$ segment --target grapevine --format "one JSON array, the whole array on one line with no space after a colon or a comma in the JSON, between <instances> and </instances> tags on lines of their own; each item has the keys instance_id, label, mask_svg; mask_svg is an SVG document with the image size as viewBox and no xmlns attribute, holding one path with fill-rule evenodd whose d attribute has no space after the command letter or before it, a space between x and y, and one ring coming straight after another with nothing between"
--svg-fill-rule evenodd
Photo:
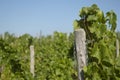
<instances>
[{"instance_id":1,"label":"grapevine","mask_svg":"<svg viewBox=\"0 0 120 80\"><path fill-rule=\"evenodd\" d=\"M93 6L87 7L83 7L80 12L80 15L79 15L81 19L79 20L75 20L74 22L74 26L75 30L77 26L77 28L83 28L85 30L87 39L87 43L88 61L88 65L84 67L85 79L86 80L119 80L120 78L120 56L118 57L116 57L116 33L115 31L116 27L116 23L117 17L115 13L112 10L106 13L106 15L104 15L103 11L99 9L97 5L95 4L91 5Z\"/></svg>"}]
</instances>

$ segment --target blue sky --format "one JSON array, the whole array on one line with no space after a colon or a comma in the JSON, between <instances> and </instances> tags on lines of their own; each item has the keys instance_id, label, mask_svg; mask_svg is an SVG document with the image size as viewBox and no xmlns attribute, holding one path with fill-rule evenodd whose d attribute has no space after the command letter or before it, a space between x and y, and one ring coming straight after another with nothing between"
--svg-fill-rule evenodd
<instances>
[{"instance_id":1,"label":"blue sky","mask_svg":"<svg viewBox=\"0 0 120 80\"><path fill-rule=\"evenodd\" d=\"M7 31L11 33L14 33L18 35L25 34L23 33L28 33L34 36L36 36L41 31L43 35L46 35L51 34L55 31L65 32L68 33L73 31L73 22L75 19L79 19L79 12L81 8L86 6L90 6L93 4L97 4L100 9L104 11L104 13L111 10L115 10L114 11L117 15L118 20L117 21L117 31L119 30L120 32L120 7L119 9L120 4L120 0L83 0L0 0L0 34L5 32Z\"/></svg>"}]
</instances>

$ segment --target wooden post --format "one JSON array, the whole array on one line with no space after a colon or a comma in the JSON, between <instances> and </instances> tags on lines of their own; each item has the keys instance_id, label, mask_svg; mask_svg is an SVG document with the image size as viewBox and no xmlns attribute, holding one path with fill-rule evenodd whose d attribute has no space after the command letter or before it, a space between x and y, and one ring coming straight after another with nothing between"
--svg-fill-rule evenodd
<instances>
[{"instance_id":1,"label":"wooden post","mask_svg":"<svg viewBox=\"0 0 120 80\"><path fill-rule=\"evenodd\" d=\"M116 39L116 57L119 57L119 41L120 40Z\"/></svg>"},{"instance_id":2,"label":"wooden post","mask_svg":"<svg viewBox=\"0 0 120 80\"><path fill-rule=\"evenodd\" d=\"M35 76L34 71L34 46L31 45L30 48L30 72L32 73L33 77Z\"/></svg>"},{"instance_id":3,"label":"wooden post","mask_svg":"<svg viewBox=\"0 0 120 80\"><path fill-rule=\"evenodd\" d=\"M77 29L77 31L76 29L74 33L75 35L75 41L76 51L77 61L78 75L78 80L84 80L83 67L86 66L86 44L85 46L86 36L85 31L82 29Z\"/></svg>"},{"instance_id":4,"label":"wooden post","mask_svg":"<svg viewBox=\"0 0 120 80\"><path fill-rule=\"evenodd\" d=\"M4 67L2 66L4 65L0 66L0 75L2 72Z\"/></svg>"}]
</instances>

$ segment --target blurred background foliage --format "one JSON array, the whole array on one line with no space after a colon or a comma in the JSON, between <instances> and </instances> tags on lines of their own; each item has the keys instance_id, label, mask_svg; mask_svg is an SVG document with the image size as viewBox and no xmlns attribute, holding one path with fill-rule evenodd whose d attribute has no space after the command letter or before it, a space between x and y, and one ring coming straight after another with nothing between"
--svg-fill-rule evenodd
<instances>
[{"instance_id":1,"label":"blurred background foliage","mask_svg":"<svg viewBox=\"0 0 120 80\"><path fill-rule=\"evenodd\" d=\"M3 80L42 80L75 80L77 74L74 68L73 48L73 33L68 34L59 32L54 32L53 35L49 35L45 36L41 35L37 37L34 37L28 34L20 35L22 36L17 37L13 34L11 34L7 32L4 32L6 33L0 35L0 70L1 68L0 75L0 79ZM34 45L35 53L35 77L33 78L31 73L30 72L30 51L29 49L30 45Z\"/></svg>"}]
</instances>

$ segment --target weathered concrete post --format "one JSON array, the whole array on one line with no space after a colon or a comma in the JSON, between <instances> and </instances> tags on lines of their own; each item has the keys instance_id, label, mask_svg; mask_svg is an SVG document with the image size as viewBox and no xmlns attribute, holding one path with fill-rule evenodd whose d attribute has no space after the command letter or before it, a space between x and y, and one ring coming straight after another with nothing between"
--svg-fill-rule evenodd
<instances>
[{"instance_id":1,"label":"weathered concrete post","mask_svg":"<svg viewBox=\"0 0 120 80\"><path fill-rule=\"evenodd\" d=\"M86 66L86 44L85 46L86 36L85 31L82 29L77 29L77 31L76 29L74 33L75 35L75 43L76 51L77 61L78 75L78 80L84 80L83 67Z\"/></svg>"},{"instance_id":2,"label":"weathered concrete post","mask_svg":"<svg viewBox=\"0 0 120 80\"><path fill-rule=\"evenodd\" d=\"M34 46L31 45L30 48L30 72L32 73L33 77L35 76L34 71L34 63L35 65L34 60Z\"/></svg>"}]
</instances>

